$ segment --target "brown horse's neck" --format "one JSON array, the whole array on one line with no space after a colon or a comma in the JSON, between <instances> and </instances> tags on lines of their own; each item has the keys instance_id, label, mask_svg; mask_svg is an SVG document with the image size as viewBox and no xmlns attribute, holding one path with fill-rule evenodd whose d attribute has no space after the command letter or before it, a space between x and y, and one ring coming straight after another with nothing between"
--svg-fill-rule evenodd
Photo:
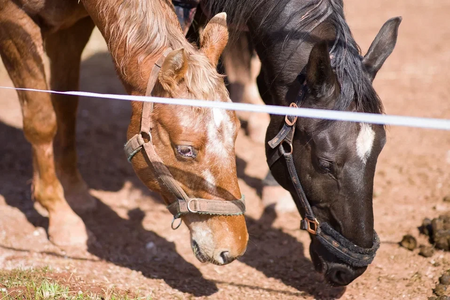
<instances>
[{"instance_id":1,"label":"brown horse's neck","mask_svg":"<svg viewBox=\"0 0 450 300\"><path fill-rule=\"evenodd\" d=\"M114 61L119 75L129 94L141 95L145 94L148 78L154 64L163 51L168 47L175 49L183 47L188 51L193 51L193 47L185 39L170 1L164 0L120 1L83 0L84 6L105 38Z\"/></svg>"}]
</instances>

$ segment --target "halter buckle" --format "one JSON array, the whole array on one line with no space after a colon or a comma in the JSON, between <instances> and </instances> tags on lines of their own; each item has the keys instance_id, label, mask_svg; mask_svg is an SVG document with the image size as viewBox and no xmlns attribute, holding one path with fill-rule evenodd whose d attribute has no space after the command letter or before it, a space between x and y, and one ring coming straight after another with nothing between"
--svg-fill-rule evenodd
<instances>
[{"instance_id":1,"label":"halter buckle","mask_svg":"<svg viewBox=\"0 0 450 300\"><path fill-rule=\"evenodd\" d=\"M187 208L189 212L194 213L198 213L198 211L194 210L190 207L191 202L192 202L196 199L190 199L187 203Z\"/></svg>"},{"instance_id":2,"label":"halter buckle","mask_svg":"<svg viewBox=\"0 0 450 300\"><path fill-rule=\"evenodd\" d=\"M304 219L306 226L306 231L314 235L316 235L319 229L319 223L317 219L316 218L312 219L312 220L307 217L304 218ZM314 226L311 226L312 225Z\"/></svg>"},{"instance_id":3,"label":"halter buckle","mask_svg":"<svg viewBox=\"0 0 450 300\"><path fill-rule=\"evenodd\" d=\"M293 126L296 122L298 117L296 115L292 121L288 118L291 116L287 115L285 117L285 123L289 126ZM295 102L292 102L289 106L289 107L293 107L297 108L298 107Z\"/></svg>"}]
</instances>

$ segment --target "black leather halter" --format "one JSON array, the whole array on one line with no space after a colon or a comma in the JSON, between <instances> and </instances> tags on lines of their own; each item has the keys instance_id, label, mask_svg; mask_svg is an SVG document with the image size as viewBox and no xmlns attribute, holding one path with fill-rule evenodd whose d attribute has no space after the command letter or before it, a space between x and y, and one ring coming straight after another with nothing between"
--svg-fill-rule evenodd
<instances>
[{"instance_id":1,"label":"black leather halter","mask_svg":"<svg viewBox=\"0 0 450 300\"><path fill-rule=\"evenodd\" d=\"M279 148L268 160L269 168L282 157L284 157L293 186L297 195L294 199L298 207L302 207L306 213L301 221L300 228L309 232L310 234L315 236L324 247L342 261L354 267L366 267L372 262L380 245L380 241L376 232L374 230L373 245L371 248L363 248L354 244L335 230L327 223L320 223L315 216L310 204L307 199L296 170L293 157L293 140L295 132L297 117L285 116L285 121L282 128L276 136L268 142L269 146L273 149ZM306 97L307 87L304 79L302 79L303 84L296 101L291 103L289 107L299 107L301 103Z\"/></svg>"}]
</instances>

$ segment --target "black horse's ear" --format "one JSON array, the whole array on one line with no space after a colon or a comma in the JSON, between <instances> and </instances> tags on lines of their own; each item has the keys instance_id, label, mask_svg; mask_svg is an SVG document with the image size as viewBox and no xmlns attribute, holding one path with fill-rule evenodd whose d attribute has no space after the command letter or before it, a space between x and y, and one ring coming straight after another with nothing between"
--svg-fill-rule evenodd
<instances>
[{"instance_id":1,"label":"black horse's ear","mask_svg":"<svg viewBox=\"0 0 450 300\"><path fill-rule=\"evenodd\" d=\"M326 41L323 41L316 44L311 51L308 62L306 70L306 82L312 94L316 98L322 98L330 95L334 91L336 83L336 77L331 66L330 58L328 50L328 46Z\"/></svg>"},{"instance_id":2,"label":"black horse's ear","mask_svg":"<svg viewBox=\"0 0 450 300\"><path fill-rule=\"evenodd\" d=\"M398 29L402 19L401 17L397 17L388 20L382 27L372 43L368 51L363 60L363 63L369 76L372 81L385 61L392 52L396 44L398 33Z\"/></svg>"}]
</instances>

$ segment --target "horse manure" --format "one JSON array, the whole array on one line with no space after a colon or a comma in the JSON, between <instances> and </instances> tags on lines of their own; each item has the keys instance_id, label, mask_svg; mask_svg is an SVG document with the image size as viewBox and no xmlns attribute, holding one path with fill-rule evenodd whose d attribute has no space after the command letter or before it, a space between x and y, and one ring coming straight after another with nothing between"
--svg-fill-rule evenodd
<instances>
[{"instance_id":1,"label":"horse manure","mask_svg":"<svg viewBox=\"0 0 450 300\"><path fill-rule=\"evenodd\" d=\"M422 223L423 224L419 227L419 231L420 233L425 235L428 236L432 235L432 232L431 219L427 218L425 218Z\"/></svg>"},{"instance_id":2,"label":"horse manure","mask_svg":"<svg viewBox=\"0 0 450 300\"><path fill-rule=\"evenodd\" d=\"M434 294L439 297L431 297L428 299L443 300L450 300L450 270L448 270L443 273L439 279L439 283L437 284L433 290Z\"/></svg>"},{"instance_id":3,"label":"horse manure","mask_svg":"<svg viewBox=\"0 0 450 300\"><path fill-rule=\"evenodd\" d=\"M450 274L446 273L444 273L439 279L440 284L449 285L450 283Z\"/></svg>"},{"instance_id":4,"label":"horse manure","mask_svg":"<svg viewBox=\"0 0 450 300\"><path fill-rule=\"evenodd\" d=\"M437 284L435 288L433 290L434 294L438 296L449 296L448 292L449 292L448 286L446 285L441 284Z\"/></svg>"},{"instance_id":5,"label":"horse manure","mask_svg":"<svg viewBox=\"0 0 450 300\"><path fill-rule=\"evenodd\" d=\"M450 194L448 195L443 198L444 203L445 202L450 202Z\"/></svg>"},{"instance_id":6,"label":"horse manure","mask_svg":"<svg viewBox=\"0 0 450 300\"><path fill-rule=\"evenodd\" d=\"M430 246L420 245L419 255L423 256L424 257L429 257L433 256L434 252L434 248Z\"/></svg>"},{"instance_id":7,"label":"horse manure","mask_svg":"<svg viewBox=\"0 0 450 300\"><path fill-rule=\"evenodd\" d=\"M442 215L437 218L431 220L427 218L423 220L422 226L419 229L421 233L426 235L429 237L430 243L434 244L436 249L440 249L446 251L450 251L450 215Z\"/></svg>"},{"instance_id":8,"label":"horse manure","mask_svg":"<svg viewBox=\"0 0 450 300\"><path fill-rule=\"evenodd\" d=\"M439 216L439 218L436 218L432 220L432 239L437 249L441 249L446 251L450 251L450 216Z\"/></svg>"},{"instance_id":9,"label":"horse manure","mask_svg":"<svg viewBox=\"0 0 450 300\"><path fill-rule=\"evenodd\" d=\"M411 235L407 235L403 236L402 240L400 243L401 246L411 251L417 248L417 242L415 238Z\"/></svg>"}]
</instances>

